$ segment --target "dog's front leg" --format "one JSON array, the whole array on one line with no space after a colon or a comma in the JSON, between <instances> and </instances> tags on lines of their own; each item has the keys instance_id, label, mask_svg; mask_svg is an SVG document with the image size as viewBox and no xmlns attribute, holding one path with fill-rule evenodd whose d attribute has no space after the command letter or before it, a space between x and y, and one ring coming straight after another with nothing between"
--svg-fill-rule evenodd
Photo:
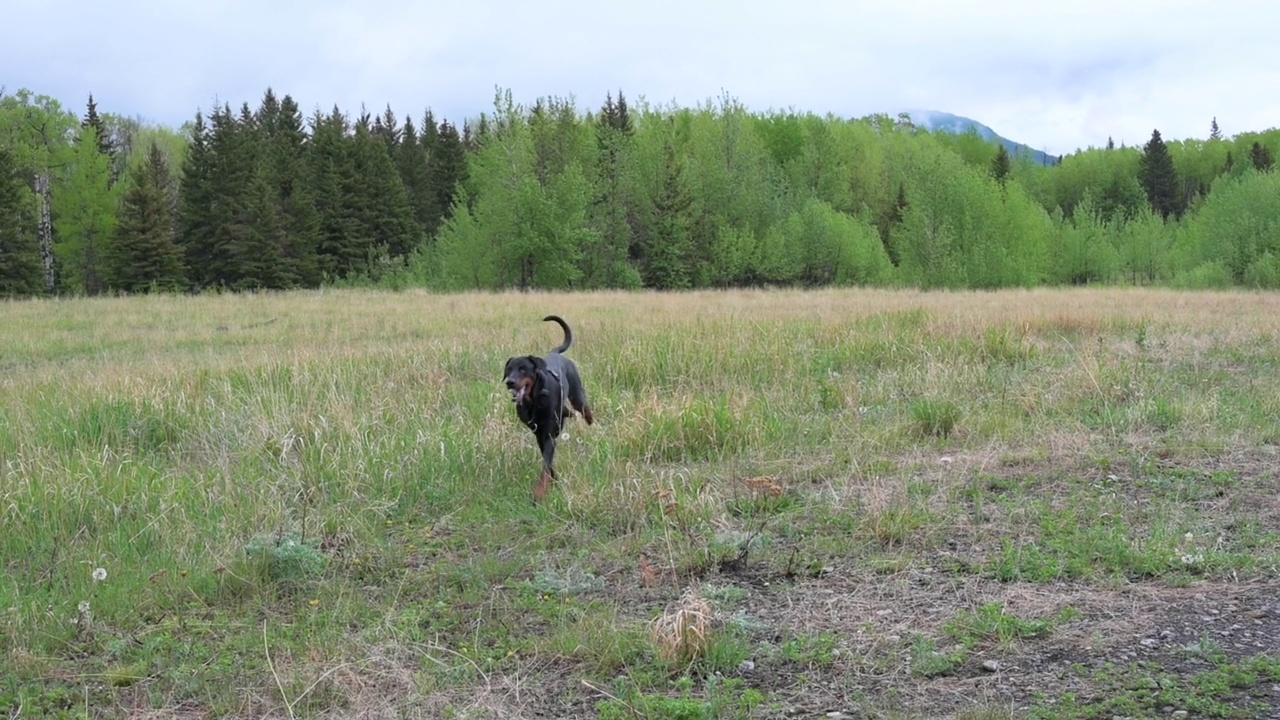
<instances>
[{"instance_id":1,"label":"dog's front leg","mask_svg":"<svg viewBox=\"0 0 1280 720\"><path fill-rule=\"evenodd\" d=\"M556 449L556 438L547 434L539 435L538 439L543 455L543 464L541 476L538 484L533 491L534 502L539 502L545 498L554 480L558 479L553 466L554 457Z\"/></svg>"}]
</instances>

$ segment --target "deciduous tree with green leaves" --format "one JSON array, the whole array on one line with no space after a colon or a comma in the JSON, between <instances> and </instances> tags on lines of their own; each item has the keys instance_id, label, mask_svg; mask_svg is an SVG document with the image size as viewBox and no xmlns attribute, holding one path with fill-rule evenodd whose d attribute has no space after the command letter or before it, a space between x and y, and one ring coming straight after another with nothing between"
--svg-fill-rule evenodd
<instances>
[{"instance_id":1,"label":"deciduous tree with green leaves","mask_svg":"<svg viewBox=\"0 0 1280 720\"><path fill-rule=\"evenodd\" d=\"M97 295L107 290L106 250L115 231L118 200L111 183L111 159L98 150L97 131L92 124L86 124L81 129L63 180L54 189L52 198L57 236L55 251L61 270L61 288L67 292Z\"/></svg>"}]
</instances>

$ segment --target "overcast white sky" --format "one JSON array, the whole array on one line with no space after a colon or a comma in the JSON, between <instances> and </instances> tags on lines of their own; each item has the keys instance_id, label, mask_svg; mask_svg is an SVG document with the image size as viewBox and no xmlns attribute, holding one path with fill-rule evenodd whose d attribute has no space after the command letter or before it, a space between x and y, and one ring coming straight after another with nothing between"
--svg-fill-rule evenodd
<instances>
[{"instance_id":1,"label":"overcast white sky","mask_svg":"<svg viewBox=\"0 0 1280 720\"><path fill-rule=\"evenodd\" d=\"M1144 143L1155 127L1169 140L1205 136L1214 115L1226 135L1280 126L1280 4L1270 2L1159 0L957 1L839 0L653 0L625 3L602 0L505 0L350 2L335 0L116 0L17 0L0 12L5 25L0 50L0 82L10 93L23 87L55 97L81 114L90 91L103 111L134 115L176 127L216 101L256 106L267 86L294 97L304 109L381 110L389 103L398 116L420 119L426 107L456 122L491 109L495 86L511 89L517 102L528 104L541 95L574 96L581 108L597 108L608 91L622 88L628 98L689 106L727 92L753 110L788 109L853 116L915 108L946 111L981 121L1006 137L1058 155L1105 142L1108 136L1131 145Z\"/></svg>"}]
</instances>

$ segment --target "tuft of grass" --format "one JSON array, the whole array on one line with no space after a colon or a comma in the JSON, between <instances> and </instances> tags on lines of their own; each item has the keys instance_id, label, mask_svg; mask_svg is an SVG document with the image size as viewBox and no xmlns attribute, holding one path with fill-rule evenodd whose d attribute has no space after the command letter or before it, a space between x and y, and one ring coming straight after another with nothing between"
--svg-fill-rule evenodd
<instances>
[{"instance_id":1,"label":"tuft of grass","mask_svg":"<svg viewBox=\"0 0 1280 720\"><path fill-rule=\"evenodd\" d=\"M956 404L948 400L928 398L923 398L912 403L910 410L911 415L918 433L925 437L948 438L954 432L962 417L962 412Z\"/></svg>"},{"instance_id":2,"label":"tuft of grass","mask_svg":"<svg viewBox=\"0 0 1280 720\"><path fill-rule=\"evenodd\" d=\"M690 589L685 591L677 602L651 624L651 637L658 654L663 660L671 663L688 664L708 657L713 645L714 615L708 602Z\"/></svg>"}]
</instances>

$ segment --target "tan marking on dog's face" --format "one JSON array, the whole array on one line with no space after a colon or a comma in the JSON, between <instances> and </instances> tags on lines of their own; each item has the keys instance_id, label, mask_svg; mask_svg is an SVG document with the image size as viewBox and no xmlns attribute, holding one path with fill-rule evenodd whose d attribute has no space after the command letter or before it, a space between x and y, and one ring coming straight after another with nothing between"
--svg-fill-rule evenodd
<instances>
[{"instance_id":1,"label":"tan marking on dog's face","mask_svg":"<svg viewBox=\"0 0 1280 720\"><path fill-rule=\"evenodd\" d=\"M534 382L532 376L527 376L517 379L512 389L513 402L518 404L526 400L532 392Z\"/></svg>"}]
</instances>

